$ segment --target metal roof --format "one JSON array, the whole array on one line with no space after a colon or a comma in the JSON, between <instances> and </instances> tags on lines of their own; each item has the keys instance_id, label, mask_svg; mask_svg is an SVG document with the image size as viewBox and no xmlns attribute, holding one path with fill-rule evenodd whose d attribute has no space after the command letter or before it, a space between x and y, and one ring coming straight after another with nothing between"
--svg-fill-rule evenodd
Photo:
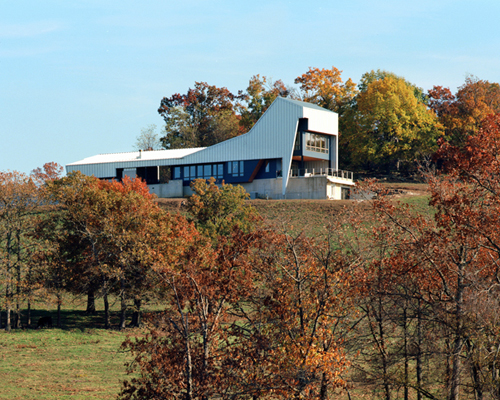
<instances>
[{"instance_id":1,"label":"metal roof","mask_svg":"<svg viewBox=\"0 0 500 400\"><path fill-rule=\"evenodd\" d=\"M161 160L178 159L205 149L204 146L200 148L177 149L169 150L140 151L117 153L101 154L89 157L79 161L68 164L66 165L70 166L118 162L125 162L146 160L151 161Z\"/></svg>"}]
</instances>

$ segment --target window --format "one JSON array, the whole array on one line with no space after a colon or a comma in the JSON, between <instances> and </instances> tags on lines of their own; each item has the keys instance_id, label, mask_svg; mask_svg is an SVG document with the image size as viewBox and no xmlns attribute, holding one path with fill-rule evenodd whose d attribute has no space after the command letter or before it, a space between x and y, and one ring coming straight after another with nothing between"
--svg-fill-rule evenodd
<instances>
[{"instance_id":1,"label":"window","mask_svg":"<svg viewBox=\"0 0 500 400\"><path fill-rule=\"evenodd\" d=\"M265 171L267 173L271 172L270 171L270 162L266 162Z\"/></svg>"},{"instance_id":2,"label":"window","mask_svg":"<svg viewBox=\"0 0 500 400\"><path fill-rule=\"evenodd\" d=\"M193 180L196 176L196 166L191 166L190 169L190 176Z\"/></svg>"},{"instance_id":3,"label":"window","mask_svg":"<svg viewBox=\"0 0 500 400\"><path fill-rule=\"evenodd\" d=\"M328 154L329 152L329 137L324 135L314 134L306 131L305 143L306 143L305 150L316 152Z\"/></svg>"},{"instance_id":4,"label":"window","mask_svg":"<svg viewBox=\"0 0 500 400\"><path fill-rule=\"evenodd\" d=\"M197 168L197 177L199 178L203 178L203 167L202 165L198 165Z\"/></svg>"},{"instance_id":5,"label":"window","mask_svg":"<svg viewBox=\"0 0 500 400\"><path fill-rule=\"evenodd\" d=\"M175 167L174 170L174 179L180 179L181 177L181 168L179 167Z\"/></svg>"},{"instance_id":6,"label":"window","mask_svg":"<svg viewBox=\"0 0 500 400\"><path fill-rule=\"evenodd\" d=\"M237 176L243 177L244 175L244 161L234 161L232 162L228 162L228 174L234 177L239 177Z\"/></svg>"},{"instance_id":7,"label":"window","mask_svg":"<svg viewBox=\"0 0 500 400\"><path fill-rule=\"evenodd\" d=\"M211 165L205 165L204 168L204 179L209 179L212 175L212 170Z\"/></svg>"},{"instance_id":8,"label":"window","mask_svg":"<svg viewBox=\"0 0 500 400\"><path fill-rule=\"evenodd\" d=\"M185 166L184 169L184 180L189 180L190 178L189 170L190 170L189 166Z\"/></svg>"},{"instance_id":9,"label":"window","mask_svg":"<svg viewBox=\"0 0 500 400\"><path fill-rule=\"evenodd\" d=\"M223 179L223 164L218 164L217 169L217 174L219 179Z\"/></svg>"}]
</instances>

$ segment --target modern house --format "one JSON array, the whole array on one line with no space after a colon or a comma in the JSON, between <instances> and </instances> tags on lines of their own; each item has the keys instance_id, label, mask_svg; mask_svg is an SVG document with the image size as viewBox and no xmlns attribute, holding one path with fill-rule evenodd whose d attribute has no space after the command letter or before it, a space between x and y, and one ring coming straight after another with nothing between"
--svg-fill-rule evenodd
<instances>
[{"instance_id":1,"label":"modern house","mask_svg":"<svg viewBox=\"0 0 500 400\"><path fill-rule=\"evenodd\" d=\"M338 170L338 114L312 104L278 97L248 133L205 148L129 152L97 155L66 165L67 173L78 170L87 175L93 175L101 179L121 179L125 176L133 177L137 176L145 180L151 191L159 197L182 197L192 194L189 184L193 179L214 177L217 183L241 184L253 198L292 199L339 199L348 198L350 189L354 184L352 173Z\"/></svg>"}]
</instances>

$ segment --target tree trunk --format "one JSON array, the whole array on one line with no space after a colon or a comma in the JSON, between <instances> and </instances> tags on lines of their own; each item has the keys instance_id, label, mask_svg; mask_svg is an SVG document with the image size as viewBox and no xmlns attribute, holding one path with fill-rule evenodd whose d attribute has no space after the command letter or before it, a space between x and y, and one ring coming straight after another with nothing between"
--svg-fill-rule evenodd
<instances>
[{"instance_id":1,"label":"tree trunk","mask_svg":"<svg viewBox=\"0 0 500 400\"><path fill-rule=\"evenodd\" d=\"M461 380L461 365L460 354L462 351L463 345L462 328L463 306L463 293L465 288L464 281L463 272L465 268L465 262L463 261L458 265L459 269L457 276L457 286L455 296L455 325L452 355L452 365L450 387L449 400L459 400L459 392ZM462 260L464 259L464 255L462 255Z\"/></svg>"},{"instance_id":2,"label":"tree trunk","mask_svg":"<svg viewBox=\"0 0 500 400\"><path fill-rule=\"evenodd\" d=\"M96 314L95 299L95 292L93 288L89 289L88 288L87 296L88 294L87 302L87 306L86 313L91 315L95 315Z\"/></svg>"},{"instance_id":3,"label":"tree trunk","mask_svg":"<svg viewBox=\"0 0 500 400\"><path fill-rule=\"evenodd\" d=\"M404 345L404 400L409 400L409 365L408 342L408 337L407 314L407 309L405 304L403 312L403 323Z\"/></svg>"},{"instance_id":4,"label":"tree trunk","mask_svg":"<svg viewBox=\"0 0 500 400\"><path fill-rule=\"evenodd\" d=\"M416 366L416 370L417 388L419 389L417 392L417 400L422 400L422 395L420 391L422 387L422 340L423 342L422 335L422 325L421 302L419 298L417 309L417 343Z\"/></svg>"},{"instance_id":5,"label":"tree trunk","mask_svg":"<svg viewBox=\"0 0 500 400\"><path fill-rule=\"evenodd\" d=\"M189 339L188 320L186 315L185 324L185 334L186 346L185 345L186 356L186 400L192 400L193 396L193 392L192 369L192 363L191 356L190 352Z\"/></svg>"},{"instance_id":6,"label":"tree trunk","mask_svg":"<svg viewBox=\"0 0 500 400\"><path fill-rule=\"evenodd\" d=\"M27 306L27 328L30 328L31 324L31 301L28 297Z\"/></svg>"},{"instance_id":7,"label":"tree trunk","mask_svg":"<svg viewBox=\"0 0 500 400\"><path fill-rule=\"evenodd\" d=\"M121 330L126 328L126 308L127 310L126 301L125 288L125 284L123 279L120 279L120 287L121 285L120 298L121 305L120 312L120 322L119 329Z\"/></svg>"},{"instance_id":8,"label":"tree trunk","mask_svg":"<svg viewBox=\"0 0 500 400\"><path fill-rule=\"evenodd\" d=\"M11 299L10 288L10 284L8 281L6 284L6 322L5 331L10 332L12 327L11 324Z\"/></svg>"},{"instance_id":9,"label":"tree trunk","mask_svg":"<svg viewBox=\"0 0 500 400\"><path fill-rule=\"evenodd\" d=\"M131 325L135 327L139 327L141 323L141 310L140 312L141 306L141 299L134 299L134 304L135 308L132 316L132 320Z\"/></svg>"},{"instance_id":10,"label":"tree trunk","mask_svg":"<svg viewBox=\"0 0 500 400\"><path fill-rule=\"evenodd\" d=\"M108 294L106 289L103 296L104 303L105 325L105 329L109 329L111 325L110 320L109 305Z\"/></svg>"},{"instance_id":11,"label":"tree trunk","mask_svg":"<svg viewBox=\"0 0 500 400\"><path fill-rule=\"evenodd\" d=\"M321 400L328 400L328 380L325 373L323 373L322 376L320 391L319 398Z\"/></svg>"},{"instance_id":12,"label":"tree trunk","mask_svg":"<svg viewBox=\"0 0 500 400\"><path fill-rule=\"evenodd\" d=\"M11 330L11 307L10 303L8 303L6 309L6 325L5 330L8 332L12 331Z\"/></svg>"},{"instance_id":13,"label":"tree trunk","mask_svg":"<svg viewBox=\"0 0 500 400\"><path fill-rule=\"evenodd\" d=\"M61 313L62 297L61 293L58 293L57 296L57 326L60 330L62 328L61 317Z\"/></svg>"}]
</instances>

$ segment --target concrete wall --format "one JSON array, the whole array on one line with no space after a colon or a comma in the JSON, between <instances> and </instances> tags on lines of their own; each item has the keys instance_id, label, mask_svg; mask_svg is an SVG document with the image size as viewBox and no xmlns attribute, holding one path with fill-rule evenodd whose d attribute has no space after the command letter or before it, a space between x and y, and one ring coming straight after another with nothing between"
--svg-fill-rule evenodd
<instances>
[{"instance_id":1,"label":"concrete wall","mask_svg":"<svg viewBox=\"0 0 500 400\"><path fill-rule=\"evenodd\" d=\"M179 198L183 197L183 180L172 180L168 182L170 183L160 184L148 185L150 192L154 194L160 198Z\"/></svg>"},{"instance_id":2,"label":"concrete wall","mask_svg":"<svg viewBox=\"0 0 500 400\"><path fill-rule=\"evenodd\" d=\"M252 199L258 198L279 199L341 199L342 193L340 184L329 182L325 176L314 176L312 177L293 177L289 178L288 188L285 196L282 195L282 178L264 179L255 180L251 183L244 183L240 185L250 194ZM179 198L189 196L194 194L189 186L183 186L183 180L174 180L166 184L149 185L150 191L161 198Z\"/></svg>"}]
</instances>

